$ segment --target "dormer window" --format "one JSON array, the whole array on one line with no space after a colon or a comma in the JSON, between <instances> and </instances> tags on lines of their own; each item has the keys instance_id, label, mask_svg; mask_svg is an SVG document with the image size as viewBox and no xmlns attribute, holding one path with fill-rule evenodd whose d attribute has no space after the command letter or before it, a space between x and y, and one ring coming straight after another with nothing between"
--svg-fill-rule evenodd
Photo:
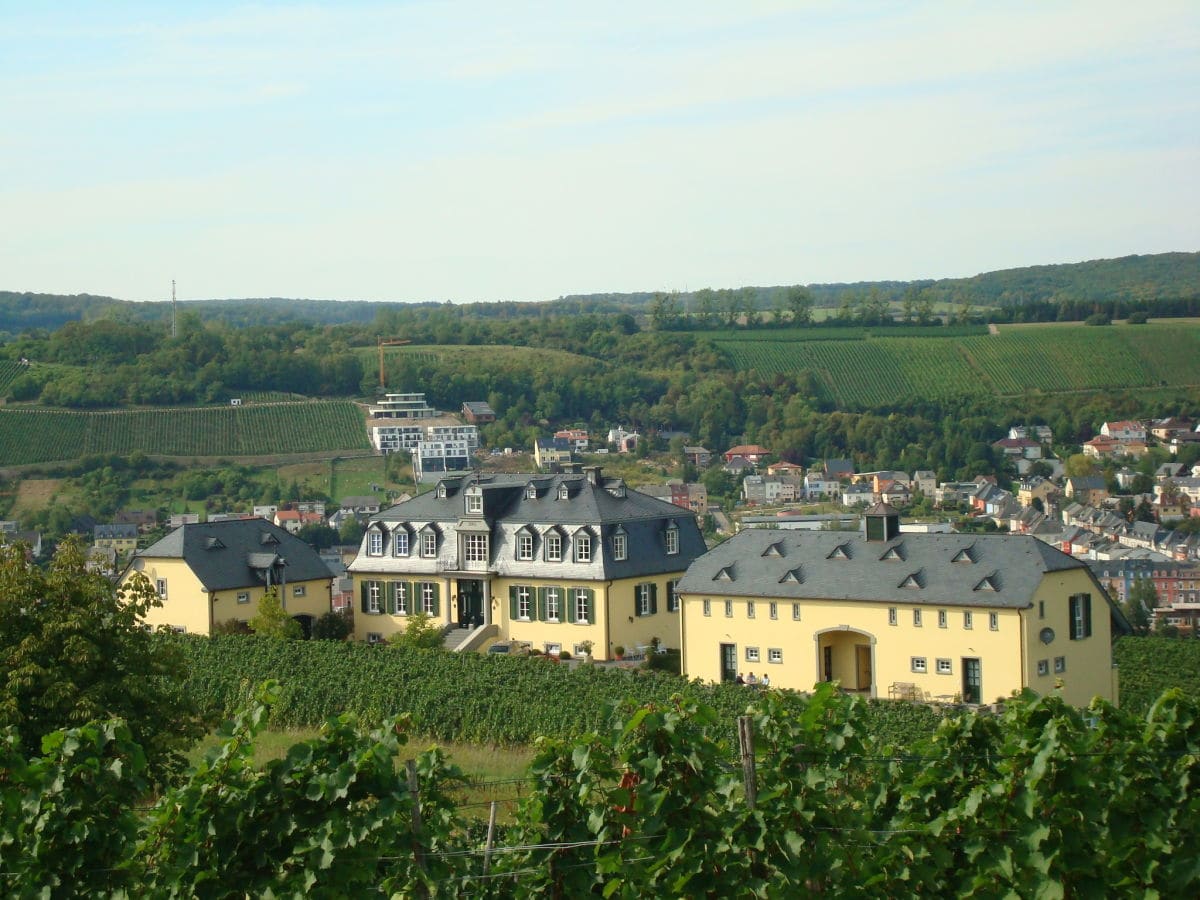
<instances>
[{"instance_id":1,"label":"dormer window","mask_svg":"<svg viewBox=\"0 0 1200 900\"><path fill-rule=\"evenodd\" d=\"M526 486L524 494L525 499L537 499L537 488L532 482Z\"/></svg>"},{"instance_id":2,"label":"dormer window","mask_svg":"<svg viewBox=\"0 0 1200 900\"><path fill-rule=\"evenodd\" d=\"M477 488L472 488L465 494L466 513L472 515L478 515L483 513L483 499L481 490Z\"/></svg>"},{"instance_id":3,"label":"dormer window","mask_svg":"<svg viewBox=\"0 0 1200 900\"><path fill-rule=\"evenodd\" d=\"M437 553L437 542L438 534L432 529L427 529L421 533L421 557L430 558L436 557Z\"/></svg>"},{"instance_id":4,"label":"dormer window","mask_svg":"<svg viewBox=\"0 0 1200 900\"><path fill-rule=\"evenodd\" d=\"M592 536L586 532L582 531L576 534L574 541L574 554L575 562L580 563L590 563L592 560Z\"/></svg>"},{"instance_id":5,"label":"dormer window","mask_svg":"<svg viewBox=\"0 0 1200 900\"><path fill-rule=\"evenodd\" d=\"M679 553L679 529L673 521L667 528L665 532L666 551L667 555L675 555Z\"/></svg>"},{"instance_id":6,"label":"dormer window","mask_svg":"<svg viewBox=\"0 0 1200 900\"><path fill-rule=\"evenodd\" d=\"M407 557L410 553L410 538L409 533L406 527L402 525L395 529L393 533L393 555L399 557Z\"/></svg>"},{"instance_id":7,"label":"dormer window","mask_svg":"<svg viewBox=\"0 0 1200 900\"><path fill-rule=\"evenodd\" d=\"M563 483L558 486L557 497L558 500L565 500L569 499L569 489L567 483Z\"/></svg>"},{"instance_id":8,"label":"dormer window","mask_svg":"<svg viewBox=\"0 0 1200 900\"><path fill-rule=\"evenodd\" d=\"M439 483L436 489L436 497L439 499L446 499L447 495L447 491L446 487L444 483Z\"/></svg>"},{"instance_id":9,"label":"dormer window","mask_svg":"<svg viewBox=\"0 0 1200 900\"><path fill-rule=\"evenodd\" d=\"M367 556L381 556L383 552L384 541L382 532L376 529L373 529L367 533L366 542Z\"/></svg>"},{"instance_id":10,"label":"dormer window","mask_svg":"<svg viewBox=\"0 0 1200 900\"><path fill-rule=\"evenodd\" d=\"M627 559L628 541L628 537L623 529L619 529L614 533L612 538L613 558L617 561L623 561Z\"/></svg>"},{"instance_id":11,"label":"dormer window","mask_svg":"<svg viewBox=\"0 0 1200 900\"><path fill-rule=\"evenodd\" d=\"M520 561L532 561L534 558L535 546L534 534L527 528L521 528L516 535L516 559Z\"/></svg>"},{"instance_id":12,"label":"dormer window","mask_svg":"<svg viewBox=\"0 0 1200 900\"><path fill-rule=\"evenodd\" d=\"M556 531L552 530L546 534L544 539L546 560L552 562L558 562L562 560L562 535Z\"/></svg>"}]
</instances>

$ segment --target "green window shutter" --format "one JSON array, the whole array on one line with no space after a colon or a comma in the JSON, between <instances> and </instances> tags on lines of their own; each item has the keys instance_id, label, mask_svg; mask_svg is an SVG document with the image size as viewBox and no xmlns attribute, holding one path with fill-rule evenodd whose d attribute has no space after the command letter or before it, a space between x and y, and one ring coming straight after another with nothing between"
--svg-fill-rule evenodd
<instances>
[{"instance_id":1,"label":"green window shutter","mask_svg":"<svg viewBox=\"0 0 1200 900\"><path fill-rule=\"evenodd\" d=\"M657 601L657 583L650 583L650 614L653 615L658 612Z\"/></svg>"},{"instance_id":2,"label":"green window shutter","mask_svg":"<svg viewBox=\"0 0 1200 900\"><path fill-rule=\"evenodd\" d=\"M360 582L360 605L361 611L365 614L368 610L368 585L366 581Z\"/></svg>"},{"instance_id":3,"label":"green window shutter","mask_svg":"<svg viewBox=\"0 0 1200 900\"><path fill-rule=\"evenodd\" d=\"M536 603L537 609L536 616L538 620L543 622L547 620L546 603L546 590L543 586L536 589Z\"/></svg>"},{"instance_id":4,"label":"green window shutter","mask_svg":"<svg viewBox=\"0 0 1200 900\"><path fill-rule=\"evenodd\" d=\"M576 611L575 588L566 588L565 593L564 602L566 606L565 613L565 618L568 623L575 623L577 620Z\"/></svg>"},{"instance_id":5,"label":"green window shutter","mask_svg":"<svg viewBox=\"0 0 1200 900\"><path fill-rule=\"evenodd\" d=\"M585 589L587 620L589 624L595 624L596 620L594 614L594 589Z\"/></svg>"},{"instance_id":6,"label":"green window shutter","mask_svg":"<svg viewBox=\"0 0 1200 900\"><path fill-rule=\"evenodd\" d=\"M396 615L396 583L389 581L386 588L386 608L389 615Z\"/></svg>"},{"instance_id":7,"label":"green window shutter","mask_svg":"<svg viewBox=\"0 0 1200 900\"><path fill-rule=\"evenodd\" d=\"M1091 594L1082 594L1081 600L1083 605L1083 633L1084 637L1090 637L1092 633Z\"/></svg>"},{"instance_id":8,"label":"green window shutter","mask_svg":"<svg viewBox=\"0 0 1200 900\"><path fill-rule=\"evenodd\" d=\"M408 590L408 602L409 616L421 611L420 605L421 603L420 586L420 582L410 582Z\"/></svg>"},{"instance_id":9,"label":"green window shutter","mask_svg":"<svg viewBox=\"0 0 1200 900\"><path fill-rule=\"evenodd\" d=\"M518 617L517 587L513 584L509 589L510 611L510 621L515 621Z\"/></svg>"},{"instance_id":10,"label":"green window shutter","mask_svg":"<svg viewBox=\"0 0 1200 900\"><path fill-rule=\"evenodd\" d=\"M432 616L436 617L440 616L440 586L437 582L431 584L432 590Z\"/></svg>"}]
</instances>

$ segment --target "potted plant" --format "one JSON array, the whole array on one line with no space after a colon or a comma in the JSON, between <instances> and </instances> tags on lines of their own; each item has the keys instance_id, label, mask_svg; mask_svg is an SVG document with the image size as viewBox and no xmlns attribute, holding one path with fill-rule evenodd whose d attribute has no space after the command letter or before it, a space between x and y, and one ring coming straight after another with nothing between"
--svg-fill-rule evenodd
<instances>
[{"instance_id":1,"label":"potted plant","mask_svg":"<svg viewBox=\"0 0 1200 900\"><path fill-rule=\"evenodd\" d=\"M613 649L615 658L619 660L622 659L626 648L622 645L615 645Z\"/></svg>"},{"instance_id":2,"label":"potted plant","mask_svg":"<svg viewBox=\"0 0 1200 900\"><path fill-rule=\"evenodd\" d=\"M583 660L586 664L592 662L592 652L594 644L591 640L580 641L578 646L582 654Z\"/></svg>"}]
</instances>

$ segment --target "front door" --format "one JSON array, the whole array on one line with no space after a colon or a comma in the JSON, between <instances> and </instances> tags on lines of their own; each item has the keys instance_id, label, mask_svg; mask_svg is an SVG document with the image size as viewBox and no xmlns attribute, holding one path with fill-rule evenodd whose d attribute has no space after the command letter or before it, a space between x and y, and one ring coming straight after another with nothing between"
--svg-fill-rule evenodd
<instances>
[{"instance_id":1,"label":"front door","mask_svg":"<svg viewBox=\"0 0 1200 900\"><path fill-rule=\"evenodd\" d=\"M463 628L474 628L484 624L483 613L483 582L477 579L459 579L457 583L458 599L458 625Z\"/></svg>"},{"instance_id":2,"label":"front door","mask_svg":"<svg viewBox=\"0 0 1200 900\"><path fill-rule=\"evenodd\" d=\"M721 681L731 683L736 680L737 672L737 653L735 644L730 644L722 643L720 646L720 663Z\"/></svg>"},{"instance_id":3,"label":"front door","mask_svg":"<svg viewBox=\"0 0 1200 900\"><path fill-rule=\"evenodd\" d=\"M856 656L857 690L869 692L872 686L871 651L868 645L856 645Z\"/></svg>"},{"instance_id":4,"label":"front door","mask_svg":"<svg viewBox=\"0 0 1200 900\"><path fill-rule=\"evenodd\" d=\"M822 679L827 682L833 681L833 650L831 646L825 646L823 649L823 666Z\"/></svg>"},{"instance_id":5,"label":"front door","mask_svg":"<svg viewBox=\"0 0 1200 900\"><path fill-rule=\"evenodd\" d=\"M982 667L980 658L963 658L962 699L964 703L973 704L980 704L982 696Z\"/></svg>"}]
</instances>

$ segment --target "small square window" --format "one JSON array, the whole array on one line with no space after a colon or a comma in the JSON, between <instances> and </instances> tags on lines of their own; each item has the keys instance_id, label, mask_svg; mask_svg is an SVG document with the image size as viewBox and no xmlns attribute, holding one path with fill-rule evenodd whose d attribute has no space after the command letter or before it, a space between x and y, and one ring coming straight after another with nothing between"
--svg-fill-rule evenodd
<instances>
[{"instance_id":1,"label":"small square window","mask_svg":"<svg viewBox=\"0 0 1200 900\"><path fill-rule=\"evenodd\" d=\"M561 647L561 643L545 643L543 647L545 654L556 657L560 655L562 649Z\"/></svg>"},{"instance_id":2,"label":"small square window","mask_svg":"<svg viewBox=\"0 0 1200 900\"><path fill-rule=\"evenodd\" d=\"M938 628L944 628L948 627L948 616L946 610L938 610Z\"/></svg>"},{"instance_id":3,"label":"small square window","mask_svg":"<svg viewBox=\"0 0 1200 900\"><path fill-rule=\"evenodd\" d=\"M724 603L724 613L726 617L733 617L733 602L730 600L726 600Z\"/></svg>"},{"instance_id":4,"label":"small square window","mask_svg":"<svg viewBox=\"0 0 1200 900\"><path fill-rule=\"evenodd\" d=\"M383 638L381 633L373 632L367 632L367 644L378 644L383 642Z\"/></svg>"},{"instance_id":5,"label":"small square window","mask_svg":"<svg viewBox=\"0 0 1200 900\"><path fill-rule=\"evenodd\" d=\"M769 603L769 618L775 621L778 617L778 603L773 601Z\"/></svg>"},{"instance_id":6,"label":"small square window","mask_svg":"<svg viewBox=\"0 0 1200 900\"><path fill-rule=\"evenodd\" d=\"M999 618L998 613L992 612L989 615L989 627L991 631L999 631Z\"/></svg>"},{"instance_id":7,"label":"small square window","mask_svg":"<svg viewBox=\"0 0 1200 900\"><path fill-rule=\"evenodd\" d=\"M945 675L953 674L952 661L951 659L943 658L938 658L936 661L936 670L938 674Z\"/></svg>"},{"instance_id":8,"label":"small square window","mask_svg":"<svg viewBox=\"0 0 1200 900\"><path fill-rule=\"evenodd\" d=\"M702 612L704 616L711 616L711 601L708 599L704 599L702 602Z\"/></svg>"},{"instance_id":9,"label":"small square window","mask_svg":"<svg viewBox=\"0 0 1200 900\"><path fill-rule=\"evenodd\" d=\"M922 611L919 609L913 609L913 623L914 627L921 627L922 623Z\"/></svg>"},{"instance_id":10,"label":"small square window","mask_svg":"<svg viewBox=\"0 0 1200 900\"><path fill-rule=\"evenodd\" d=\"M242 604L249 603L250 597L249 592L242 591L237 593L237 603Z\"/></svg>"},{"instance_id":11,"label":"small square window","mask_svg":"<svg viewBox=\"0 0 1200 900\"><path fill-rule=\"evenodd\" d=\"M573 645L572 654L577 657L583 657L588 655L590 651L584 644L578 643Z\"/></svg>"},{"instance_id":12,"label":"small square window","mask_svg":"<svg viewBox=\"0 0 1200 900\"><path fill-rule=\"evenodd\" d=\"M760 659L759 647L745 647L745 661L754 663L758 663Z\"/></svg>"},{"instance_id":13,"label":"small square window","mask_svg":"<svg viewBox=\"0 0 1200 900\"><path fill-rule=\"evenodd\" d=\"M756 615L755 604L753 601L748 601L747 604L746 614L748 619L754 619Z\"/></svg>"},{"instance_id":14,"label":"small square window","mask_svg":"<svg viewBox=\"0 0 1200 900\"><path fill-rule=\"evenodd\" d=\"M1037 674L1040 676L1045 676L1049 674L1049 661L1045 659L1037 660Z\"/></svg>"},{"instance_id":15,"label":"small square window","mask_svg":"<svg viewBox=\"0 0 1200 900\"><path fill-rule=\"evenodd\" d=\"M793 621L800 621L801 617L801 605L798 603L792 603L792 617Z\"/></svg>"},{"instance_id":16,"label":"small square window","mask_svg":"<svg viewBox=\"0 0 1200 900\"><path fill-rule=\"evenodd\" d=\"M888 610L888 623L890 626L894 626L898 625L898 611L896 607L890 607Z\"/></svg>"},{"instance_id":17,"label":"small square window","mask_svg":"<svg viewBox=\"0 0 1200 900\"><path fill-rule=\"evenodd\" d=\"M306 597L306 585L295 585L293 588L293 597Z\"/></svg>"},{"instance_id":18,"label":"small square window","mask_svg":"<svg viewBox=\"0 0 1200 900\"><path fill-rule=\"evenodd\" d=\"M1066 672L1066 663L1065 656L1059 656L1054 658L1054 672L1060 674Z\"/></svg>"},{"instance_id":19,"label":"small square window","mask_svg":"<svg viewBox=\"0 0 1200 900\"><path fill-rule=\"evenodd\" d=\"M768 663L775 664L780 664L783 660L783 653L781 648L769 648L768 653Z\"/></svg>"},{"instance_id":20,"label":"small square window","mask_svg":"<svg viewBox=\"0 0 1200 900\"><path fill-rule=\"evenodd\" d=\"M963 616L963 628L970 631L973 627L973 615L971 611L964 611Z\"/></svg>"},{"instance_id":21,"label":"small square window","mask_svg":"<svg viewBox=\"0 0 1200 900\"><path fill-rule=\"evenodd\" d=\"M912 672L922 674L927 673L927 661L925 657L912 657L910 663Z\"/></svg>"},{"instance_id":22,"label":"small square window","mask_svg":"<svg viewBox=\"0 0 1200 900\"><path fill-rule=\"evenodd\" d=\"M478 514L483 512L482 494L477 492L471 492L466 495L466 512L469 514Z\"/></svg>"}]
</instances>

